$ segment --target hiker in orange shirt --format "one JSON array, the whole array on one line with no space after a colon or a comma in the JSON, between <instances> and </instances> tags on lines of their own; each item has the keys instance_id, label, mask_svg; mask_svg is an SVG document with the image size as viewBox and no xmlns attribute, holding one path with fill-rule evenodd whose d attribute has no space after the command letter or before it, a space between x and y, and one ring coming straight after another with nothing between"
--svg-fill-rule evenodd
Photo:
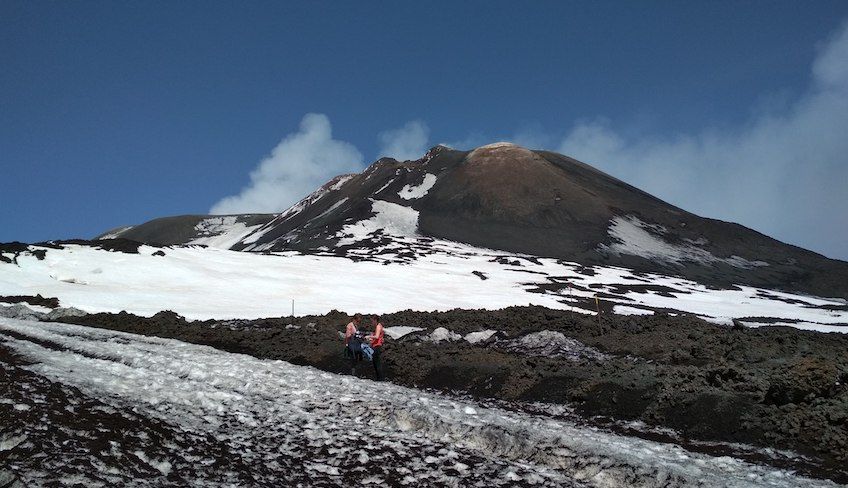
<instances>
[{"instance_id":1,"label":"hiker in orange shirt","mask_svg":"<svg viewBox=\"0 0 848 488\"><path fill-rule=\"evenodd\" d=\"M370 345L373 349L372 361L374 366L377 381L382 381L384 378L382 368L382 348L384 341L384 328L379 315L371 315L371 324L374 329L373 333L366 338L370 340Z\"/></svg>"}]
</instances>

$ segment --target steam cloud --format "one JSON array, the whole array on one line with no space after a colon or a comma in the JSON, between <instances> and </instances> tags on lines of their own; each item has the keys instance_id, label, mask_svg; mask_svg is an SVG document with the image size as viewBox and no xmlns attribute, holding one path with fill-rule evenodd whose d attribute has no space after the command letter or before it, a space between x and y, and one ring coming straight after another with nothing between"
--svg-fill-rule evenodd
<instances>
[{"instance_id":1,"label":"steam cloud","mask_svg":"<svg viewBox=\"0 0 848 488\"><path fill-rule=\"evenodd\" d=\"M250 184L237 195L229 196L212 205L210 213L214 215L248 213L273 213L285 210L307 194L337 175L363 171L363 156L355 146L346 142L333 139L330 120L326 115L312 113L304 116L298 131L285 137L250 175ZM381 155L403 160L420 158L426 151L429 129L422 121L410 121L400 128L384 131L378 135Z\"/></svg>"},{"instance_id":2,"label":"steam cloud","mask_svg":"<svg viewBox=\"0 0 848 488\"><path fill-rule=\"evenodd\" d=\"M802 96L779 111L760 111L742 126L731 130L705 129L699 133L669 137L641 135L637 140L620 135L604 117L576 124L562 139L538 130L522 131L504 139L530 147L553 149L591 164L629 183L685 209L704 216L742 223L786 242L801 245L835 258L848 259L848 129L848 22L820 49L812 67L810 86ZM308 114L301 123L300 131L285 138L251 174L251 183L239 195L227 197L213 206L211 213L278 212L338 174L361 171L364 157L352 144L332 139L330 122L324 114ZM417 159L427 150L430 132L426 123L417 120L379 134L380 155L402 160ZM477 131L449 146L467 149L493 141Z\"/></svg>"},{"instance_id":3,"label":"steam cloud","mask_svg":"<svg viewBox=\"0 0 848 488\"><path fill-rule=\"evenodd\" d=\"M795 102L779 111L760 111L745 125L732 131L705 130L700 133L669 138L643 138L629 140L618 133L603 119L576 124L556 150L594 165L629 183L685 209L702 215L742 223L784 241L814 249L831 257L848 259L848 24L844 24L819 51L812 68L810 87Z\"/></svg>"},{"instance_id":4,"label":"steam cloud","mask_svg":"<svg viewBox=\"0 0 848 488\"><path fill-rule=\"evenodd\" d=\"M284 138L250 175L250 184L237 195L225 197L210 209L211 214L266 213L279 212L287 208L309 192L323 184L332 177L341 174L361 171L364 158L356 147L349 143L333 139L330 122L326 114L306 114L300 124L299 131Z\"/></svg>"},{"instance_id":5,"label":"steam cloud","mask_svg":"<svg viewBox=\"0 0 848 488\"><path fill-rule=\"evenodd\" d=\"M380 150L380 156L384 156L391 157L400 161L409 160L414 160L422 157L428 148L429 132L429 128L424 122L415 120L407 123L398 129L388 130L379 134L378 138L381 145Z\"/></svg>"}]
</instances>

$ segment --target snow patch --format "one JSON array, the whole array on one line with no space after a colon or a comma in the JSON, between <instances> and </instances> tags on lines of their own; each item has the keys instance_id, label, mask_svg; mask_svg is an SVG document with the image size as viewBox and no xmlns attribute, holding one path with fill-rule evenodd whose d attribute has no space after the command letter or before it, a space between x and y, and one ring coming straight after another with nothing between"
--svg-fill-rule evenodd
<instances>
[{"instance_id":1,"label":"snow patch","mask_svg":"<svg viewBox=\"0 0 848 488\"><path fill-rule=\"evenodd\" d=\"M389 181L380 188L374 192L374 195L376 195L383 191L385 189L392 184L395 180L394 178L390 178Z\"/></svg>"},{"instance_id":2,"label":"snow patch","mask_svg":"<svg viewBox=\"0 0 848 488\"><path fill-rule=\"evenodd\" d=\"M401 198L405 200L417 199L427 195L429 191L435 184L437 180L436 174L426 173L423 180L418 186L406 185L397 193Z\"/></svg>"},{"instance_id":3,"label":"snow patch","mask_svg":"<svg viewBox=\"0 0 848 488\"><path fill-rule=\"evenodd\" d=\"M388 327L384 327L385 334L395 340L400 338L411 333L419 331L424 329L420 327L404 326L392 326Z\"/></svg>"},{"instance_id":4,"label":"snow patch","mask_svg":"<svg viewBox=\"0 0 848 488\"><path fill-rule=\"evenodd\" d=\"M117 229L109 233L104 235L99 238L100 240L111 239L115 239L120 237L124 233L135 227L133 226L125 226Z\"/></svg>"},{"instance_id":5,"label":"snow patch","mask_svg":"<svg viewBox=\"0 0 848 488\"><path fill-rule=\"evenodd\" d=\"M520 147L515 144L510 142L502 141L497 142L478 147L477 149L491 149L509 147Z\"/></svg>"},{"instance_id":6,"label":"snow patch","mask_svg":"<svg viewBox=\"0 0 848 488\"><path fill-rule=\"evenodd\" d=\"M492 337L498 331L486 329L488 330L473 332L469 333L464 336L464 340L472 344L474 344L485 341Z\"/></svg>"},{"instance_id":7,"label":"snow patch","mask_svg":"<svg viewBox=\"0 0 848 488\"><path fill-rule=\"evenodd\" d=\"M356 176L355 174L350 174L352 175L346 175L339 177L337 181L329 188L332 192L339 189L346 183Z\"/></svg>"},{"instance_id":8,"label":"snow patch","mask_svg":"<svg viewBox=\"0 0 848 488\"><path fill-rule=\"evenodd\" d=\"M222 216L204 219L194 226L200 237L192 240L187 244L198 244L223 249L229 249L236 244L244 239L263 225L248 226L242 222L238 222L238 216Z\"/></svg>"},{"instance_id":9,"label":"snow patch","mask_svg":"<svg viewBox=\"0 0 848 488\"><path fill-rule=\"evenodd\" d=\"M436 343L441 342L447 341L451 342L461 340L462 336L447 329L443 327L439 327L434 330L428 337L429 340Z\"/></svg>"},{"instance_id":10,"label":"snow patch","mask_svg":"<svg viewBox=\"0 0 848 488\"><path fill-rule=\"evenodd\" d=\"M613 308L613 313L620 315L653 315L655 311L639 308L622 305L615 305Z\"/></svg>"},{"instance_id":11,"label":"snow patch","mask_svg":"<svg viewBox=\"0 0 848 488\"><path fill-rule=\"evenodd\" d=\"M564 357L570 360L592 359L597 360L606 360L609 356L592 347L588 346L577 340L566 336L558 331L543 330L525 335L513 340L497 342L496 347L511 352L534 356L555 357Z\"/></svg>"},{"instance_id":12,"label":"snow patch","mask_svg":"<svg viewBox=\"0 0 848 488\"><path fill-rule=\"evenodd\" d=\"M768 263L761 261L750 261L738 256L732 256L728 258L719 258L708 251L694 245L695 241L689 241L685 245L669 243L659 236L667 232L663 226L647 223L634 216L621 217L616 215L610 222L608 233L614 242L609 245L601 245L600 249L616 255L625 254L638 256L651 260L658 260L676 264L687 261L708 264L723 262L739 268L750 269L755 267L768 266Z\"/></svg>"},{"instance_id":13,"label":"snow patch","mask_svg":"<svg viewBox=\"0 0 848 488\"><path fill-rule=\"evenodd\" d=\"M8 436L8 437L0 435L0 452L5 451L11 450L13 449L22 443L27 439L27 435L13 436Z\"/></svg>"},{"instance_id":14,"label":"snow patch","mask_svg":"<svg viewBox=\"0 0 848 488\"><path fill-rule=\"evenodd\" d=\"M278 221L283 221L292 217L300 213L306 208L319 200L328 193L329 189L326 187L321 187L311 193L281 213L275 220Z\"/></svg>"},{"instance_id":15,"label":"snow patch","mask_svg":"<svg viewBox=\"0 0 848 488\"><path fill-rule=\"evenodd\" d=\"M831 325L809 322L791 322L781 321L766 323L761 323L753 321L740 321L746 326L755 328L759 327L780 326L799 328L806 330L811 330L824 333L836 332L837 333L848 333L848 325ZM731 323L727 323L726 325L731 325Z\"/></svg>"},{"instance_id":16,"label":"snow patch","mask_svg":"<svg viewBox=\"0 0 848 488\"><path fill-rule=\"evenodd\" d=\"M310 224L315 221L317 221L324 217L328 215L340 207L348 201L348 197L345 197L335 203L329 208L317 216L310 220Z\"/></svg>"},{"instance_id":17,"label":"snow patch","mask_svg":"<svg viewBox=\"0 0 848 488\"><path fill-rule=\"evenodd\" d=\"M153 460L148 458L143 451L138 450L133 452L140 460L146 463L152 467L158 470L163 476L167 476L170 472L172 467L171 463L164 461Z\"/></svg>"},{"instance_id":18,"label":"snow patch","mask_svg":"<svg viewBox=\"0 0 848 488\"><path fill-rule=\"evenodd\" d=\"M369 219L346 225L342 229L339 233L340 239L337 245L349 245L370 238L375 232L401 237L411 237L416 235L418 223L418 211L411 208L381 200L372 200L372 209L375 215Z\"/></svg>"}]
</instances>

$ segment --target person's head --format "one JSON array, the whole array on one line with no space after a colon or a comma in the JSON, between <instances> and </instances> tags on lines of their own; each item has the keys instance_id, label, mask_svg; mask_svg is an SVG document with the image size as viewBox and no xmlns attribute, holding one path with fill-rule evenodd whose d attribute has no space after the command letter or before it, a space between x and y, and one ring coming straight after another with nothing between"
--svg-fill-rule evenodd
<instances>
[{"instance_id":1,"label":"person's head","mask_svg":"<svg viewBox=\"0 0 848 488\"><path fill-rule=\"evenodd\" d=\"M354 323L358 324L360 323L362 319L362 315L358 313L354 315L352 320L353 320Z\"/></svg>"},{"instance_id":2,"label":"person's head","mask_svg":"<svg viewBox=\"0 0 848 488\"><path fill-rule=\"evenodd\" d=\"M372 324L376 325L376 324L380 323L381 319L380 315L378 315L374 314L376 315L371 315L371 320Z\"/></svg>"}]
</instances>

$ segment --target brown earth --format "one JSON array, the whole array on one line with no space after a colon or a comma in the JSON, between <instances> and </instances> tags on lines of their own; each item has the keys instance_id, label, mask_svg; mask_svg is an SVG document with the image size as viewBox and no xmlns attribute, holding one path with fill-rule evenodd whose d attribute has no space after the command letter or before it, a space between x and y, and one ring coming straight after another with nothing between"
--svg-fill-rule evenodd
<instances>
[{"instance_id":1,"label":"brown earth","mask_svg":"<svg viewBox=\"0 0 848 488\"><path fill-rule=\"evenodd\" d=\"M434 345L415 333L396 341L388 339L385 352L386 375L390 381L408 386L443 390L500 400L572 404L583 417L604 425L623 425L616 421L639 420L651 426L669 427L681 433L675 441L703 447L703 442L720 441L791 450L809 458L788 466L807 474L848 482L848 374L848 336L804 331L786 327L746 328L719 327L689 316L605 316L601 319L537 307L513 307L498 311L462 310L434 313L405 311L384 316L384 324L424 327L430 331L440 326L460 334L487 329L502 330L501 340L540 330L559 331L613 357L603 360L538 357L506 352L489 344L471 345L464 341ZM263 358L280 359L337 373L350 373L350 364L343 356L339 334L349 316L336 311L326 315L253 320L189 322L171 312L161 312L150 319L127 314L96 314L67 320L75 323L182 340ZM374 377L369 363L357 366L358 376Z\"/></svg>"}]
</instances>

